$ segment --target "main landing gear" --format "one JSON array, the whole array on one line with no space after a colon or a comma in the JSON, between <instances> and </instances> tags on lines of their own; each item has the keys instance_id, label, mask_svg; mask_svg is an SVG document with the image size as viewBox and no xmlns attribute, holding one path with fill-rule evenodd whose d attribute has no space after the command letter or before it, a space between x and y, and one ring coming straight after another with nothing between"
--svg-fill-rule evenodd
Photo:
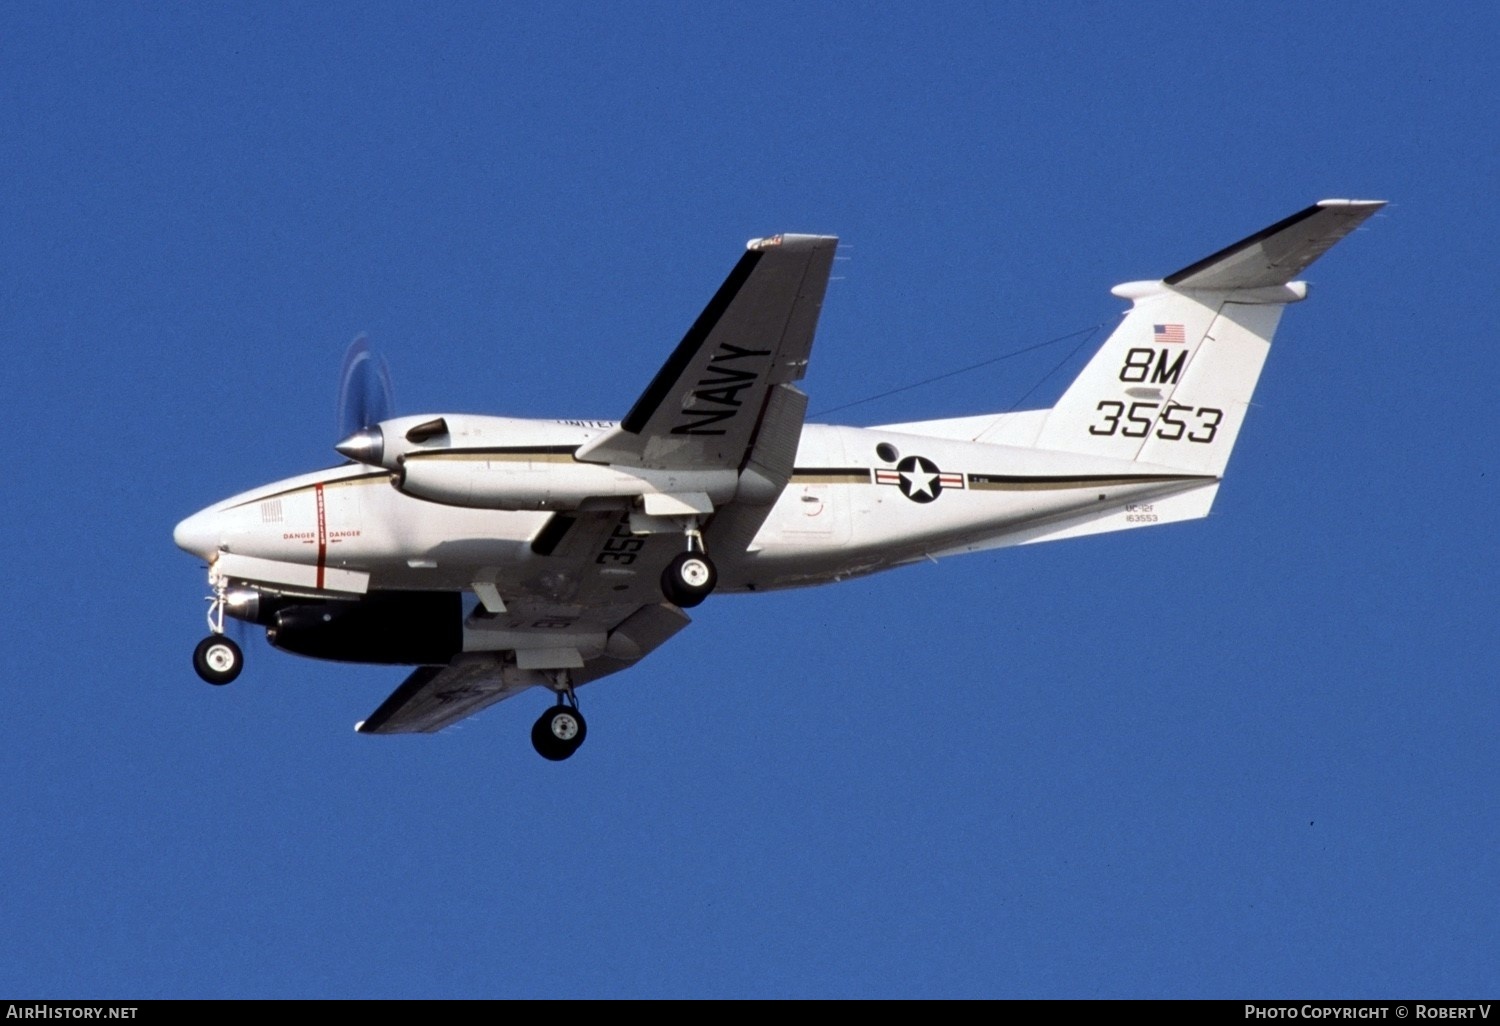
<instances>
[{"instance_id":1,"label":"main landing gear","mask_svg":"<svg viewBox=\"0 0 1500 1026\"><path fill-rule=\"evenodd\" d=\"M551 761L564 761L577 751L585 739L587 728L578 706L571 682L566 671L559 671L554 687L558 693L557 704L545 712L535 723L531 732L532 743L538 754Z\"/></svg>"},{"instance_id":2,"label":"main landing gear","mask_svg":"<svg viewBox=\"0 0 1500 1026\"><path fill-rule=\"evenodd\" d=\"M240 647L223 633L227 586L223 579L213 579L214 594L209 597L208 625L212 633L195 647L193 658L193 667L200 677L209 684L219 686L226 685L238 677L244 665L244 657Z\"/></svg>"},{"instance_id":3,"label":"main landing gear","mask_svg":"<svg viewBox=\"0 0 1500 1026\"><path fill-rule=\"evenodd\" d=\"M661 587L664 597L681 608L689 608L699 605L713 591L717 581L717 573L713 563L704 551L701 532L694 526L687 531L688 550L675 556L664 570L661 579Z\"/></svg>"}]
</instances>

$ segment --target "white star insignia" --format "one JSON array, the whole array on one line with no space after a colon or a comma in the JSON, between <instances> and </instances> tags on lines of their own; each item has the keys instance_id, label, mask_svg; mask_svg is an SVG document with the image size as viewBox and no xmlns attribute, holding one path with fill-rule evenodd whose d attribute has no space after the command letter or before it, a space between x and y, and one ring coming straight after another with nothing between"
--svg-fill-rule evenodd
<instances>
[{"instance_id":1,"label":"white star insignia","mask_svg":"<svg viewBox=\"0 0 1500 1026\"><path fill-rule=\"evenodd\" d=\"M919 460L911 471L901 471L901 476L906 479L909 485L909 495L916 495L921 494L936 495L932 490L932 482L939 476L935 473L929 472L925 469L925 464Z\"/></svg>"}]
</instances>

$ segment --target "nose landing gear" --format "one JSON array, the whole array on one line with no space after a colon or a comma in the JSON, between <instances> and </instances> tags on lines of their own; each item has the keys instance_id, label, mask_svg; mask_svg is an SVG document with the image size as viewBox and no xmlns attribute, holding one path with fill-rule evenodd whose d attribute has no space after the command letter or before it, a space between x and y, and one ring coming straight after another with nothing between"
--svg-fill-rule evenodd
<instances>
[{"instance_id":1,"label":"nose landing gear","mask_svg":"<svg viewBox=\"0 0 1500 1026\"><path fill-rule=\"evenodd\" d=\"M227 584L222 578L211 576L211 582L215 593L208 598L210 605L207 617L211 634L196 646L193 656L193 666L199 677L211 685L220 686L225 685L237 678L243 668L244 658L240 647L223 633L224 618L227 601Z\"/></svg>"}]
</instances>

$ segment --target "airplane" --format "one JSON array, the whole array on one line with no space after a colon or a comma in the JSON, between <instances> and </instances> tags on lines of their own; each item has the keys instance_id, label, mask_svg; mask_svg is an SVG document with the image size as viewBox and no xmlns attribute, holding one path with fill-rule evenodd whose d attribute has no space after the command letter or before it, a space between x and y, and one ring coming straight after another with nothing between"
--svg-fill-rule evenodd
<instances>
[{"instance_id":1,"label":"airplane","mask_svg":"<svg viewBox=\"0 0 1500 1026\"><path fill-rule=\"evenodd\" d=\"M357 339L346 357L344 405L350 433L334 446L346 463L247 491L197 512L175 526L174 543L208 563L210 633L193 652L194 669L209 684L226 685L243 669L243 651L225 633L225 616L263 626L275 648L320 659L416 667L355 730L367 734L431 733L534 687L550 693L550 705L532 727L532 746L547 760L573 756L587 734L575 689L631 667L689 624L688 611L714 593L757 592L825 584L944 556L1191 520L1209 514L1283 310L1307 296L1304 269L1383 206L1385 201L1325 199L1162 279L1121 284L1112 293L1132 303L1120 323L1051 408L862 427L805 423L808 397L800 391L838 242L834 236L785 234L752 240L700 315L621 420L543 420L450 413L391 417L385 366Z\"/></svg>"}]
</instances>

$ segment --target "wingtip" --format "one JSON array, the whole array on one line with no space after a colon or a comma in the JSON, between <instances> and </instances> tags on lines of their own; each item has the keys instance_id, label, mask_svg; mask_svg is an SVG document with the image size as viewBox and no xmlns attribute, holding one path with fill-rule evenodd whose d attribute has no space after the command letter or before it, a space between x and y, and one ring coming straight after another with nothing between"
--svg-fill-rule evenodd
<instances>
[{"instance_id":1,"label":"wingtip","mask_svg":"<svg viewBox=\"0 0 1500 1026\"><path fill-rule=\"evenodd\" d=\"M805 250L816 249L821 246L836 245L838 241L838 236L783 233L769 237L752 239L745 244L748 251L763 251L771 249Z\"/></svg>"},{"instance_id":2,"label":"wingtip","mask_svg":"<svg viewBox=\"0 0 1500 1026\"><path fill-rule=\"evenodd\" d=\"M1375 209L1387 205L1388 201L1382 200L1358 199L1325 199L1317 202L1316 206L1324 208L1335 207L1371 209Z\"/></svg>"}]
</instances>

